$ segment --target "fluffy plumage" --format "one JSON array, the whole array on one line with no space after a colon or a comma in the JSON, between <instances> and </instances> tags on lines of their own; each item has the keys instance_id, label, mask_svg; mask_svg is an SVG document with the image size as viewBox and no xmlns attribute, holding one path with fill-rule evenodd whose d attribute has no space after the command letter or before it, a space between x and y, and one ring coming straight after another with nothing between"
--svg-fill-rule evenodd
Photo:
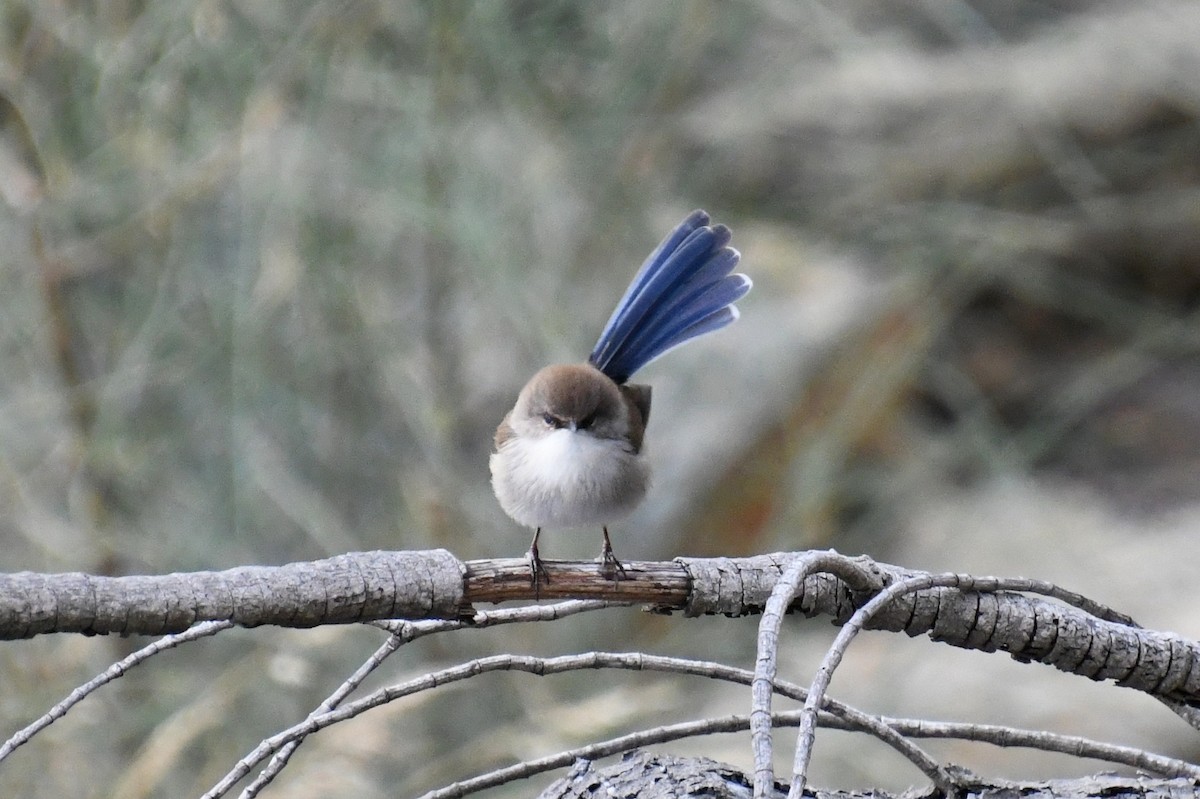
<instances>
[{"instance_id":1,"label":"fluffy plumage","mask_svg":"<svg viewBox=\"0 0 1200 799\"><path fill-rule=\"evenodd\" d=\"M513 409L498 426L495 437L496 451L490 458L493 488L502 508L515 520L530 527L571 527L589 524L602 525L625 516L642 500L648 485L648 466L640 456L650 397L649 386L620 386L588 364L545 366L525 385Z\"/></svg>"},{"instance_id":2,"label":"fluffy plumage","mask_svg":"<svg viewBox=\"0 0 1200 799\"><path fill-rule=\"evenodd\" d=\"M743 274L731 274L741 255L728 245L732 234L724 225L709 226L709 215L695 210L650 254L613 312L586 364L553 365L540 370L523 388L514 406L497 428L490 467L494 492L506 513L520 523L536 529L528 554L534 587L549 577L537 551L541 528L600 524L603 534L602 561L618 573L623 569L613 554L606 525L628 514L644 497L649 481L649 467L643 455L643 438L651 407L651 387L626 382L642 366L677 345L732 323L738 316L734 303L748 292L752 282Z\"/></svg>"}]
</instances>

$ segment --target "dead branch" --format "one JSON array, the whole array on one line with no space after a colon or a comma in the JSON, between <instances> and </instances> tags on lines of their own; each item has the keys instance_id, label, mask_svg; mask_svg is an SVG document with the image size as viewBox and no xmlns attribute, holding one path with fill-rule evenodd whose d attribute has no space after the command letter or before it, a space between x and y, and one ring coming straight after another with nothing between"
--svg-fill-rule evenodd
<instances>
[{"instance_id":1,"label":"dead branch","mask_svg":"<svg viewBox=\"0 0 1200 799\"><path fill-rule=\"evenodd\" d=\"M0 575L0 640L57 632L93 634L155 635L182 631L204 621L228 621L247 628L266 624L298 627L398 619L454 618L470 624L475 604L565 597L603 599L622 604L646 604L658 612L682 611L687 617L714 613L735 616L761 613L786 566L807 553L782 553L739 559L679 559L667 562L628 562L619 582L593 562L549 562L550 581L533 591L524 559L460 561L447 551L367 552L275 567L245 567L217 572L107 578L82 574L51 575L27 573ZM1088 599L1040 581L937 574L937 585L899 596L872 618L867 628L921 635L961 648L1006 652L1020 661L1036 661L1095 680L1110 680L1169 700L1200 703L1200 643L1172 634L1138 628L1130 619ZM827 615L840 625L887 586L923 574L863 558L826 553L821 570L804 578L787 610L808 616Z\"/></svg>"},{"instance_id":2,"label":"dead branch","mask_svg":"<svg viewBox=\"0 0 1200 799\"><path fill-rule=\"evenodd\" d=\"M636 796L646 799L658 797L714 797L718 799L741 799L749 795L750 779L738 769L706 758L687 758L636 751L611 766L599 768L589 760L579 760L567 775L551 784L539 795L539 799L597 799L618 796ZM1179 799L1196 796L1200 783L1192 778L1162 779L1101 775L1085 779L1036 782L1009 782L993 780L968 786L962 795L966 799L996 799L1019 796L1029 799L1085 799L1102 796L1112 799ZM863 796L862 792L818 790L810 794L820 799L850 799ZM787 786L778 783L771 797L784 797ZM870 794L883 799L900 795L874 791ZM917 795L907 791L904 795L910 798Z\"/></svg>"}]
</instances>

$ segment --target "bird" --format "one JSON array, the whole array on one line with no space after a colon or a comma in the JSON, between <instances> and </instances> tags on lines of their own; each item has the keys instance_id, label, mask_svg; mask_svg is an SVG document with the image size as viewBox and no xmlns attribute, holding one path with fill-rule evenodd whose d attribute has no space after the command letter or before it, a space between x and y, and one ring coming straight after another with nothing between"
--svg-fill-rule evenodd
<instances>
[{"instance_id":1,"label":"bird","mask_svg":"<svg viewBox=\"0 0 1200 799\"><path fill-rule=\"evenodd\" d=\"M740 316L735 304L751 290L752 280L734 271L742 256L729 245L733 234L727 226L713 223L705 210L695 210L669 233L643 263L614 310L585 363L554 364L538 370L519 392L515 404L496 429L489 465L493 490L502 509L517 523L535 530L527 555L533 588L550 579L538 551L539 536L544 528L600 526L604 536L600 559L604 574L618 581L625 569L614 553L607 526L629 514L646 496L651 472L645 456L645 433L651 410L651 386L627 382L643 366L678 345L728 326Z\"/></svg>"}]
</instances>

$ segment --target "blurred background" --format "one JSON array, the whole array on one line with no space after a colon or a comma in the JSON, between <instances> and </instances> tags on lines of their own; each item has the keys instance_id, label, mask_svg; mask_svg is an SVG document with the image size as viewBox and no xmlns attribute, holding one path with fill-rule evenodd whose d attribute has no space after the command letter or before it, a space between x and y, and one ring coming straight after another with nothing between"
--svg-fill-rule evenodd
<instances>
[{"instance_id":1,"label":"blurred background","mask_svg":"<svg viewBox=\"0 0 1200 799\"><path fill-rule=\"evenodd\" d=\"M622 558L735 555L828 546L918 568L1041 577L1128 611L1146 626L1200 636L1200 47L1200 3L1085 0L758 0L744 3L267 1L85 2L2 0L0 55L0 569L132 574L276 564L354 550L447 547L463 559L521 555L529 541L492 498L486 464L493 430L526 379L546 362L582 360L641 259L686 212L701 206L730 226L754 284L737 325L672 353L638 375L656 388L648 445L656 482L644 507L612 533ZM7 796L197 796L258 740L300 719L383 640L377 629L235 631L161 656L98 693L0 766L0 793ZM379 710L310 741L267 796L408 796L481 771L661 722L749 710L748 692L641 674L600 674L578 679L493 675ZM855 644L832 692L868 711L1043 727L1200 758L1197 736L1150 698L1003 659L875 633ZM484 654L637 649L752 666L756 620L650 618L633 609L421 641L399 652L372 686ZM61 637L0 645L0 718L8 735L142 641ZM816 785L897 788L922 779L880 745L841 733L818 736ZM986 775L1026 778L1095 772L1097 763L945 744L929 748ZM805 683L834 630L823 619L788 621L782 676ZM749 766L748 739L728 736L665 747ZM599 536L548 530L545 557L594 557ZM776 750L786 773L795 736L782 733ZM548 778L491 794L534 796Z\"/></svg>"}]
</instances>

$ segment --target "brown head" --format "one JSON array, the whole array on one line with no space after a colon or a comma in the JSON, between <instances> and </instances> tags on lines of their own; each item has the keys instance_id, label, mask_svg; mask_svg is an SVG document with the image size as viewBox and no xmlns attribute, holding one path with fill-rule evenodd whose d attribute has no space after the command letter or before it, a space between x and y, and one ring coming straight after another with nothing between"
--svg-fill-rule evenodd
<instances>
[{"instance_id":1,"label":"brown head","mask_svg":"<svg viewBox=\"0 0 1200 799\"><path fill-rule=\"evenodd\" d=\"M515 406L497 433L497 446L514 431L531 434L565 428L586 432L600 439L626 439L635 453L640 451L650 407L650 389L646 386L620 386L597 369L587 364L563 364L546 367L536 373L521 391Z\"/></svg>"}]
</instances>

